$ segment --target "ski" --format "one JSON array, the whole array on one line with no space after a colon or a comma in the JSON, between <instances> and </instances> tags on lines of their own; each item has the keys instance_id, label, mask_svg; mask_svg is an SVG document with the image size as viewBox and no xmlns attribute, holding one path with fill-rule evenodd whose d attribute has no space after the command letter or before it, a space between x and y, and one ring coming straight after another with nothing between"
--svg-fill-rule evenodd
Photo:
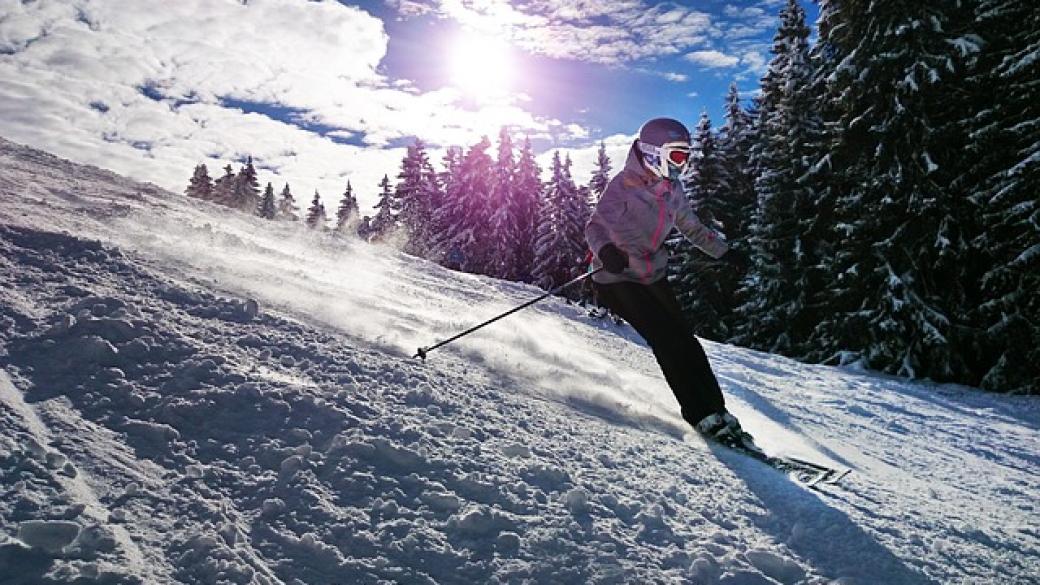
<instances>
[{"instance_id":1,"label":"ski","mask_svg":"<svg viewBox=\"0 0 1040 585\"><path fill-rule=\"evenodd\" d=\"M760 449L747 434L743 439L742 444L731 444L719 441L711 441L715 443L758 460L781 472L786 474L794 480L808 488L817 489L821 484L836 485L851 473L851 469L840 469L827 466L795 457L777 456L770 456Z\"/></svg>"}]
</instances>

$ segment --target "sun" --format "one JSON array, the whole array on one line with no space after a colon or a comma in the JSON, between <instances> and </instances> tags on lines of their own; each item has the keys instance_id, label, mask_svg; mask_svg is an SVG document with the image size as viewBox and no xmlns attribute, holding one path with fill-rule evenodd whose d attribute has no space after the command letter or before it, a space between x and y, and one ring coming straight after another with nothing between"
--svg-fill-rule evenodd
<instances>
[{"instance_id":1,"label":"sun","mask_svg":"<svg viewBox=\"0 0 1040 585\"><path fill-rule=\"evenodd\" d=\"M504 96L510 93L514 66L509 45L504 41L494 37L472 33L466 33L456 39L451 49L450 57L452 82L459 90L473 98L486 99Z\"/></svg>"}]
</instances>

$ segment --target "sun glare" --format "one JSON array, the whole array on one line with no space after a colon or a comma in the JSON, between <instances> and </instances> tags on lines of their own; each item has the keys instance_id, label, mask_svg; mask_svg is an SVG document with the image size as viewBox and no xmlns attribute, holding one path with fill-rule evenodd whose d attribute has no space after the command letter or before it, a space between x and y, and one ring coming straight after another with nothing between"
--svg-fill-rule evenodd
<instances>
[{"instance_id":1,"label":"sun glare","mask_svg":"<svg viewBox=\"0 0 1040 585\"><path fill-rule=\"evenodd\" d=\"M458 38L452 48L452 81L458 89L472 97L482 99L504 96L510 91L513 67L509 46L506 42L492 37L469 34Z\"/></svg>"}]
</instances>

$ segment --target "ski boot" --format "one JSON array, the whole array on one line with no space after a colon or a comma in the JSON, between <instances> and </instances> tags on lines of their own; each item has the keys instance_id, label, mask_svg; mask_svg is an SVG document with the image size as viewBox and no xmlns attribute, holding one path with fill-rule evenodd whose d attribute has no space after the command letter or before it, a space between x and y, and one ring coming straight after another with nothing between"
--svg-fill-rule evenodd
<instances>
[{"instance_id":1,"label":"ski boot","mask_svg":"<svg viewBox=\"0 0 1040 585\"><path fill-rule=\"evenodd\" d=\"M756 457L765 457L764 453L756 444L750 434L743 430L738 420L733 415L726 411L721 411L707 416L695 425L695 429L707 438L731 448L745 451Z\"/></svg>"}]
</instances>

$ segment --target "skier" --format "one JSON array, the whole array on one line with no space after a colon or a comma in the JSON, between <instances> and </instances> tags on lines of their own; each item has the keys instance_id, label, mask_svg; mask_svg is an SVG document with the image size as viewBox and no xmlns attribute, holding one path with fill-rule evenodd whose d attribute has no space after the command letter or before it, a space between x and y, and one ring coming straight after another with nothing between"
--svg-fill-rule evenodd
<instances>
[{"instance_id":1,"label":"skier","mask_svg":"<svg viewBox=\"0 0 1040 585\"><path fill-rule=\"evenodd\" d=\"M726 410L723 395L702 347L687 324L666 277L667 251L661 245L675 226L697 247L712 257L746 269L746 257L726 244L718 235L699 221L683 192L681 178L687 167L691 153L690 134L686 127L675 119L657 118L644 123L630 150L624 167L609 183L586 227L586 239L594 254L593 269L604 268L592 277L599 302L629 322L651 347L666 379L680 405L683 418L704 436L723 443L736 446L750 444L750 436L743 432L737 419Z\"/></svg>"}]
</instances>

